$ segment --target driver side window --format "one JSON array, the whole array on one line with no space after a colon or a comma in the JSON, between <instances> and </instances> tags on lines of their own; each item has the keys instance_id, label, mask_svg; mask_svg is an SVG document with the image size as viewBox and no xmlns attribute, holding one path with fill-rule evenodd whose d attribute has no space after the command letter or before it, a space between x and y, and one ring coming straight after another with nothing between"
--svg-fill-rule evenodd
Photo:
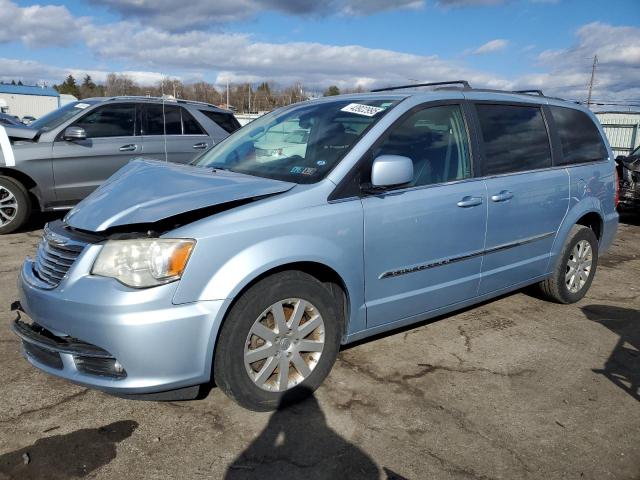
<instances>
[{"instance_id":1,"label":"driver side window","mask_svg":"<svg viewBox=\"0 0 640 480\"><path fill-rule=\"evenodd\" d=\"M471 168L469 150L469 141L461 105L446 105L426 108L413 113L398 122L386 133L383 141L374 152L374 158L386 154L405 156L412 160L414 168L414 179L410 186L422 186L465 179L471 177Z\"/></svg>"},{"instance_id":2,"label":"driver side window","mask_svg":"<svg viewBox=\"0 0 640 480\"><path fill-rule=\"evenodd\" d=\"M134 136L135 132L135 105L127 103L119 103L101 106L96 108L77 121L74 125L85 129L88 138L123 137Z\"/></svg>"}]
</instances>

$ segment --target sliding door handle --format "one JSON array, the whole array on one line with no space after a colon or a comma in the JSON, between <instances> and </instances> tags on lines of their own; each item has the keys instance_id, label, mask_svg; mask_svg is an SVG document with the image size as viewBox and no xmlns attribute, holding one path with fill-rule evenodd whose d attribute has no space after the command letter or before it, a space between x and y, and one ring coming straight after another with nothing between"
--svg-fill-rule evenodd
<instances>
[{"instance_id":1,"label":"sliding door handle","mask_svg":"<svg viewBox=\"0 0 640 480\"><path fill-rule=\"evenodd\" d=\"M477 197L465 196L464 198L457 203L457 206L462 208L466 208L481 205L482 203L482 199L481 197Z\"/></svg>"},{"instance_id":2,"label":"sliding door handle","mask_svg":"<svg viewBox=\"0 0 640 480\"><path fill-rule=\"evenodd\" d=\"M137 150L137 145L135 144L129 144L127 145L122 146L118 149L122 152L126 152L135 151Z\"/></svg>"}]
</instances>

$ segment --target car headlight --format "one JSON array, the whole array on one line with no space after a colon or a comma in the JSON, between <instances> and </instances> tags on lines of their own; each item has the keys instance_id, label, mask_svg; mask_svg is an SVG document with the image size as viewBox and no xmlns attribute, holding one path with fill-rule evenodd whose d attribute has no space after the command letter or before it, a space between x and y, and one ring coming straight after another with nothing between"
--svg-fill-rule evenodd
<instances>
[{"instance_id":1,"label":"car headlight","mask_svg":"<svg viewBox=\"0 0 640 480\"><path fill-rule=\"evenodd\" d=\"M97 258L91 271L92 275L110 277L116 279L125 285L136 288L145 288L169 283L180 279L185 269L196 241L189 239L137 239L135 240L110 240L104 245Z\"/></svg>"}]
</instances>

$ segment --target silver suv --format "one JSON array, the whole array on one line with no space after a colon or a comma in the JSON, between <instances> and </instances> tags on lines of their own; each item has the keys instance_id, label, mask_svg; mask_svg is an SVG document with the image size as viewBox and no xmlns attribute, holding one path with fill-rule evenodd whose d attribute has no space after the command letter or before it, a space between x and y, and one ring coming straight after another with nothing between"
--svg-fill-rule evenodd
<instances>
[{"instance_id":1,"label":"silver suv","mask_svg":"<svg viewBox=\"0 0 640 480\"><path fill-rule=\"evenodd\" d=\"M11 233L25 223L34 207L38 207L43 211L62 210L71 208L90 193L132 158L154 158L179 163L188 163L197 155L225 138L240 127L232 113L208 104L189 101L142 97L89 98L69 104L33 122L27 127L0 127L0 234Z\"/></svg>"}]
</instances>

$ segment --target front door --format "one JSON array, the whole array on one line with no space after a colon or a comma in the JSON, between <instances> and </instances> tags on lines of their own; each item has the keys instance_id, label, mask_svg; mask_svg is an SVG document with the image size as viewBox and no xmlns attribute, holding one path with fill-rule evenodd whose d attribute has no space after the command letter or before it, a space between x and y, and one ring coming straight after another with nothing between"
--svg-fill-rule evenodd
<instances>
[{"instance_id":1,"label":"front door","mask_svg":"<svg viewBox=\"0 0 640 480\"><path fill-rule=\"evenodd\" d=\"M553 169L550 144L544 117L541 107L532 105L477 104L477 111L482 140L483 164L488 197L488 215L486 248L479 294L494 292L546 274L550 253L556 234L569 205L569 177L565 169Z\"/></svg>"},{"instance_id":2,"label":"front door","mask_svg":"<svg viewBox=\"0 0 640 480\"><path fill-rule=\"evenodd\" d=\"M412 159L414 166L414 181L400 189L364 198L365 288L367 311L367 326L371 327L418 315L475 297L479 285L487 217L486 190L484 182L473 178L466 124L461 105L430 106L408 114L392 126L372 153L371 159L383 154L403 155Z\"/></svg>"},{"instance_id":3,"label":"front door","mask_svg":"<svg viewBox=\"0 0 640 480\"><path fill-rule=\"evenodd\" d=\"M87 139L70 141L61 138L56 139L53 146L53 169L57 202L62 203L73 204L87 196L121 167L142 153L142 139L137 130L136 109L134 103L115 103L96 107L72 125L86 129Z\"/></svg>"}]
</instances>

